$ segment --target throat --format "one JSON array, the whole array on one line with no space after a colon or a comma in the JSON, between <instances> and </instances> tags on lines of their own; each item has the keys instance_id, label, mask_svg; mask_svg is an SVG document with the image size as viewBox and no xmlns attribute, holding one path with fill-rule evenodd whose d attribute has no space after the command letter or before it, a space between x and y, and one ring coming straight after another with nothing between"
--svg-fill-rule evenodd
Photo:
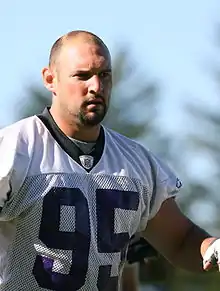
<instances>
[{"instance_id":1,"label":"throat","mask_svg":"<svg viewBox=\"0 0 220 291\"><path fill-rule=\"evenodd\" d=\"M90 170L93 168L94 164L94 154L95 150L96 142L86 142L77 140L70 137L69 137L72 142L77 146L81 153L80 152L78 157L81 164L86 170Z\"/></svg>"},{"instance_id":2,"label":"throat","mask_svg":"<svg viewBox=\"0 0 220 291\"><path fill-rule=\"evenodd\" d=\"M73 142L74 142L75 145L86 155L90 154L94 149L94 148L96 144L96 142L90 142L80 141L70 137L68 138Z\"/></svg>"}]
</instances>

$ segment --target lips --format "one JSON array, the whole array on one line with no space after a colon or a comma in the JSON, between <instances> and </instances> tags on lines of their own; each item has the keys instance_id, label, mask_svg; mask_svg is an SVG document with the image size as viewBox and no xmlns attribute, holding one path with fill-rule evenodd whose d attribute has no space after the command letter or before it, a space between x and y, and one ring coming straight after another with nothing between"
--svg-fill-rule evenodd
<instances>
[{"instance_id":1,"label":"lips","mask_svg":"<svg viewBox=\"0 0 220 291\"><path fill-rule=\"evenodd\" d=\"M98 99L94 99L87 102L87 105L95 105L102 104L103 106L104 102L101 98L96 98Z\"/></svg>"}]
</instances>

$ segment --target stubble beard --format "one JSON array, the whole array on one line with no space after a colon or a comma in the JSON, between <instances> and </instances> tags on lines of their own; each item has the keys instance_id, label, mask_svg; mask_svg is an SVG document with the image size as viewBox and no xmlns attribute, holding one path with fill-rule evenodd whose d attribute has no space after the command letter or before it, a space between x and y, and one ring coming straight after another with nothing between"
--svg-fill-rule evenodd
<instances>
[{"instance_id":1,"label":"stubble beard","mask_svg":"<svg viewBox=\"0 0 220 291\"><path fill-rule=\"evenodd\" d=\"M103 103L102 108L95 108L92 110L88 112L85 107L81 108L81 109L78 116L79 120L82 125L90 127L95 126L101 123L103 120L107 112L107 107L105 103L104 105Z\"/></svg>"}]
</instances>

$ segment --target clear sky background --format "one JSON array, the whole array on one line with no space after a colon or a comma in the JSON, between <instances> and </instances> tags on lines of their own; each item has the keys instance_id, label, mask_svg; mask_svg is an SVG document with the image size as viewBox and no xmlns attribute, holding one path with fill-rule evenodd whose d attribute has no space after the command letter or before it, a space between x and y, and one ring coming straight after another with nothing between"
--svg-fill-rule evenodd
<instances>
[{"instance_id":1,"label":"clear sky background","mask_svg":"<svg viewBox=\"0 0 220 291\"><path fill-rule=\"evenodd\" d=\"M1 82L0 109L0 125L7 125L13 121L13 113L16 109L16 102L25 95L25 88L33 83L40 82L40 70L47 62L49 51L52 44L59 36L71 30L78 29L89 30L99 35L111 49L113 56L116 48L125 42L131 51L135 61L142 71L160 83L163 102L163 113L160 118L167 124L169 130L185 130L181 108L181 104L188 98L200 103L209 103L214 104L217 99L218 91L210 73L212 65L218 62L220 49L216 47L217 37L217 28L220 21L220 0L187 0L183 1L169 0L164 1L160 0L113 1L76 1L64 0L60 1L50 0L44 1L11 0L0 2L0 20L1 42L0 48L1 62L0 78Z\"/></svg>"}]
</instances>

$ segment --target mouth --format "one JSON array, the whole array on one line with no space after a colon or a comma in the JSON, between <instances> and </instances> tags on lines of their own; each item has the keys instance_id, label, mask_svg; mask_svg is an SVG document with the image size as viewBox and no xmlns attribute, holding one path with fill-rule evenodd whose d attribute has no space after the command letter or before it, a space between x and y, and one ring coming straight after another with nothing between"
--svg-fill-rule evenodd
<instances>
[{"instance_id":1,"label":"mouth","mask_svg":"<svg viewBox=\"0 0 220 291\"><path fill-rule=\"evenodd\" d=\"M96 99L91 100L86 103L87 106L92 105L94 106L101 105L103 106L104 104L104 100L100 98L96 98Z\"/></svg>"}]
</instances>

